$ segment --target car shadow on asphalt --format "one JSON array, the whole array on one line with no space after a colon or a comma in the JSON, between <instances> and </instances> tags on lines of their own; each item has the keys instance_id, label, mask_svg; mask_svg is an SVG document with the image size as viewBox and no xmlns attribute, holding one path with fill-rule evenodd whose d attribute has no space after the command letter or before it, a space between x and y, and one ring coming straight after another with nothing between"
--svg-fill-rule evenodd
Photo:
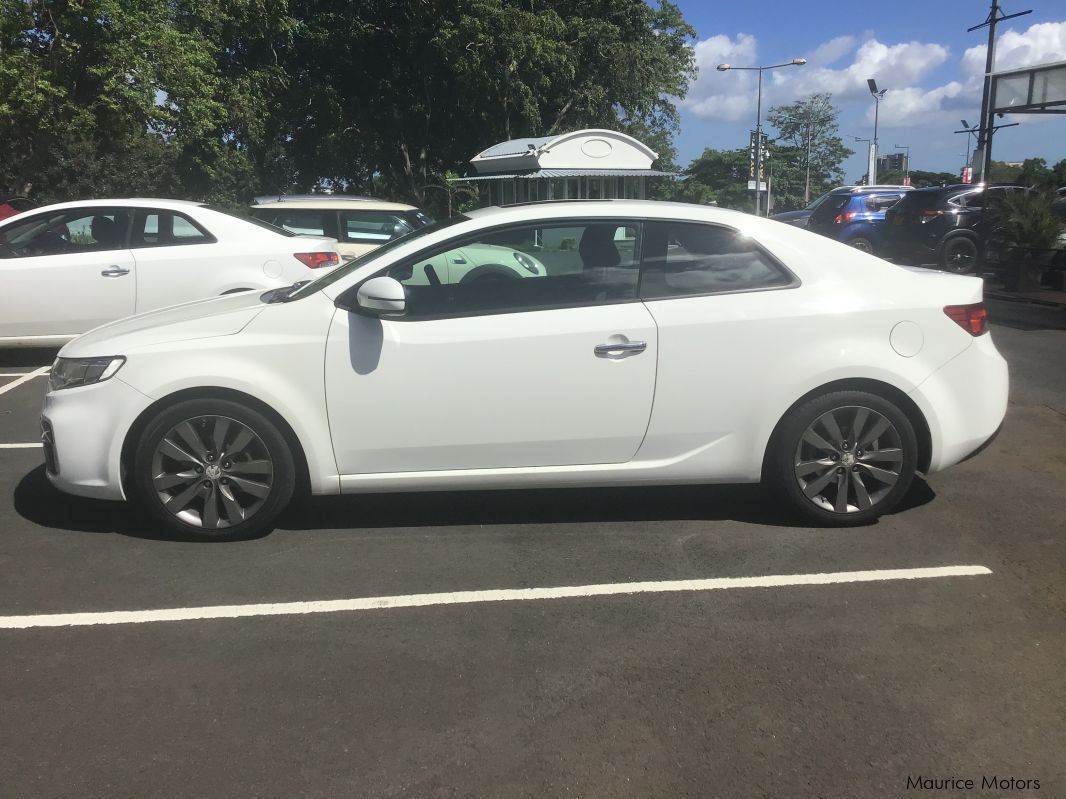
<instances>
[{"instance_id":1,"label":"car shadow on asphalt","mask_svg":"<svg viewBox=\"0 0 1066 799\"><path fill-rule=\"evenodd\" d=\"M688 485L666 486L398 493L308 498L297 502L279 518L276 528L295 531L462 526L673 521L732 521L776 527L805 527L758 485ZM134 504L88 499L61 494L48 482L42 465L22 477L14 492L15 511L30 523L53 529L122 535L155 540L174 540ZM936 495L926 481L918 477L893 515L931 502Z\"/></svg>"}]
</instances>

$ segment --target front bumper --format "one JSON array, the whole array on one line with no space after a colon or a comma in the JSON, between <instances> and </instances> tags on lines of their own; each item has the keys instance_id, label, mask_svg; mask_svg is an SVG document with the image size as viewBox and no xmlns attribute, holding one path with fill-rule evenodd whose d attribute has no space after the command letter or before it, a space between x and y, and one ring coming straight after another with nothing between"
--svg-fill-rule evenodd
<instances>
[{"instance_id":1,"label":"front bumper","mask_svg":"<svg viewBox=\"0 0 1066 799\"><path fill-rule=\"evenodd\" d=\"M987 333L976 338L972 344L919 385L910 395L920 407L929 425L932 447L932 455L928 473L940 471L973 455L988 442L1000 428L1006 413L1009 388L1008 365L992 343L991 334Z\"/></svg>"},{"instance_id":2,"label":"front bumper","mask_svg":"<svg viewBox=\"0 0 1066 799\"><path fill-rule=\"evenodd\" d=\"M116 376L102 383L50 392L45 397L41 422L48 480L61 491L80 496L105 499L121 500L126 498L122 482L121 453L126 434L133 422L153 400L123 382Z\"/></svg>"}]
</instances>

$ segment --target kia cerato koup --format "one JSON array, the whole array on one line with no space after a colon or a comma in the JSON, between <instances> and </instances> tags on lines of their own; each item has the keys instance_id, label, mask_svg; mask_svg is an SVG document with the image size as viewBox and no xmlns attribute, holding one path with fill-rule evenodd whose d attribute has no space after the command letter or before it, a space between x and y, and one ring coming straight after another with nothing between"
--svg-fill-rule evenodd
<instances>
[{"instance_id":1,"label":"kia cerato koup","mask_svg":"<svg viewBox=\"0 0 1066 799\"><path fill-rule=\"evenodd\" d=\"M318 495L373 492L665 484L764 483L797 520L816 525L858 525L894 509L918 473L931 474L969 457L998 431L1007 405L1008 371L988 332L980 279L898 266L805 231L720 208L640 201L564 202L485 209L417 229L310 283L189 303L103 326L65 345L53 367L42 417L47 476L62 491L89 497L136 501L172 533L193 538L238 538L266 533L299 489ZM469 270L463 253L499 252L499 269Z\"/></svg>"}]
</instances>

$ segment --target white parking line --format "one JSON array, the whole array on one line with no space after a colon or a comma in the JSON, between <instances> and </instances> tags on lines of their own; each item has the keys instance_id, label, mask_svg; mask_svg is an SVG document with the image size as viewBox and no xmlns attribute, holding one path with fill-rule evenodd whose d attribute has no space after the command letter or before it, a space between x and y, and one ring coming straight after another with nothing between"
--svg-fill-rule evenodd
<instances>
[{"instance_id":1,"label":"white parking line","mask_svg":"<svg viewBox=\"0 0 1066 799\"><path fill-rule=\"evenodd\" d=\"M41 447L43 446L42 442L31 442L27 443L0 443L0 449L10 449L33 448Z\"/></svg>"},{"instance_id":2,"label":"white parking line","mask_svg":"<svg viewBox=\"0 0 1066 799\"><path fill-rule=\"evenodd\" d=\"M33 374L30 372L0 372L0 378L12 377L16 377L28 375Z\"/></svg>"},{"instance_id":3,"label":"white parking line","mask_svg":"<svg viewBox=\"0 0 1066 799\"><path fill-rule=\"evenodd\" d=\"M12 382L0 387L0 394L5 393L34 378L40 376L47 374L50 370L51 366L46 366L25 374Z\"/></svg>"},{"instance_id":4,"label":"white parking line","mask_svg":"<svg viewBox=\"0 0 1066 799\"><path fill-rule=\"evenodd\" d=\"M357 611L506 601L578 598L626 594L704 591L721 589L796 586L984 575L993 573L984 566L961 565L955 566L732 578L639 582L546 588L504 589L373 597L353 599L124 611L29 615L0 617L0 629L15 629L123 624Z\"/></svg>"}]
</instances>

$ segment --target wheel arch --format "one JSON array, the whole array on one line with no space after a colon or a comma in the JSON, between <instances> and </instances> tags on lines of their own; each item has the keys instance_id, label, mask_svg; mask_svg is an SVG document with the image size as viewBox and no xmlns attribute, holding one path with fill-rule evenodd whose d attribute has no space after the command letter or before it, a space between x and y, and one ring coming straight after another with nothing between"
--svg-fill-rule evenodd
<instances>
[{"instance_id":1,"label":"wheel arch","mask_svg":"<svg viewBox=\"0 0 1066 799\"><path fill-rule=\"evenodd\" d=\"M131 489L130 477L132 461L139 440L150 421L162 410L178 402L201 399L222 399L245 405L261 413L274 423L291 449L296 470L296 499L310 495L310 474L304 449L299 438L284 417L268 404L257 398L242 391L216 386L206 386L178 390L153 402L140 413L128 429L121 448L120 461L123 490L129 497Z\"/></svg>"},{"instance_id":2,"label":"wheel arch","mask_svg":"<svg viewBox=\"0 0 1066 799\"><path fill-rule=\"evenodd\" d=\"M907 417L914 429L919 446L917 470L924 473L929 467L932 455L932 441L930 429L924 415L916 403L904 392L898 388L882 381L866 378L849 378L833 381L816 387L797 399L779 418L767 442L763 456L761 476L764 481L767 477L769 459L776 446L780 432L785 422L797 407L816 397L833 392L851 390L864 391L878 396L895 404Z\"/></svg>"}]
</instances>

